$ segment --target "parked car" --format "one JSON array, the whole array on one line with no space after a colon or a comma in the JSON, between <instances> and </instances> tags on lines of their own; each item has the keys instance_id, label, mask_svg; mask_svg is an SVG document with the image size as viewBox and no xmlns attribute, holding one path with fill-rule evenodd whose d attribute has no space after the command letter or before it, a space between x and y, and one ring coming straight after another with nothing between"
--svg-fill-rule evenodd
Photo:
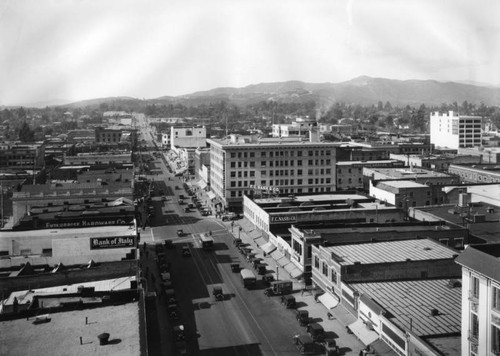
<instances>
[{"instance_id":1,"label":"parked car","mask_svg":"<svg viewBox=\"0 0 500 356\"><path fill-rule=\"evenodd\" d=\"M187 234L182 230L184 229L178 229L177 232L177 236L182 237L182 236L186 236Z\"/></svg>"},{"instance_id":2,"label":"parked car","mask_svg":"<svg viewBox=\"0 0 500 356\"><path fill-rule=\"evenodd\" d=\"M182 256L185 257L189 257L191 256L191 252L189 248L189 246L183 246L182 249Z\"/></svg>"},{"instance_id":3,"label":"parked car","mask_svg":"<svg viewBox=\"0 0 500 356\"><path fill-rule=\"evenodd\" d=\"M307 331L308 333L315 342L320 342L324 341L325 337L325 333L323 328L320 324L316 323L312 323L307 326Z\"/></svg>"},{"instance_id":4,"label":"parked car","mask_svg":"<svg viewBox=\"0 0 500 356\"><path fill-rule=\"evenodd\" d=\"M309 312L306 310L296 310L296 319L299 321L299 325L302 326L307 326L309 323Z\"/></svg>"},{"instance_id":5,"label":"parked car","mask_svg":"<svg viewBox=\"0 0 500 356\"><path fill-rule=\"evenodd\" d=\"M213 287L212 293L216 301L220 301L224 300L224 295L222 289L222 287L218 286L214 286L216 287Z\"/></svg>"},{"instance_id":6,"label":"parked car","mask_svg":"<svg viewBox=\"0 0 500 356\"><path fill-rule=\"evenodd\" d=\"M326 356L336 356L340 355L340 350L336 343L336 340L331 338L327 338L329 339L325 339L322 343L325 353Z\"/></svg>"},{"instance_id":7,"label":"parked car","mask_svg":"<svg viewBox=\"0 0 500 356\"><path fill-rule=\"evenodd\" d=\"M296 306L296 301L294 296L289 295L285 295L281 297L281 303L288 309L294 309Z\"/></svg>"},{"instance_id":8,"label":"parked car","mask_svg":"<svg viewBox=\"0 0 500 356\"><path fill-rule=\"evenodd\" d=\"M232 272L237 273L240 271L240 265L236 263L237 264L231 264L231 268Z\"/></svg>"},{"instance_id":9,"label":"parked car","mask_svg":"<svg viewBox=\"0 0 500 356\"><path fill-rule=\"evenodd\" d=\"M164 243L165 248L170 249L174 249L175 247L175 245L174 245L172 240L165 240Z\"/></svg>"},{"instance_id":10,"label":"parked car","mask_svg":"<svg viewBox=\"0 0 500 356\"><path fill-rule=\"evenodd\" d=\"M189 213L191 211L189 207L185 207L184 210L184 212Z\"/></svg>"}]
</instances>

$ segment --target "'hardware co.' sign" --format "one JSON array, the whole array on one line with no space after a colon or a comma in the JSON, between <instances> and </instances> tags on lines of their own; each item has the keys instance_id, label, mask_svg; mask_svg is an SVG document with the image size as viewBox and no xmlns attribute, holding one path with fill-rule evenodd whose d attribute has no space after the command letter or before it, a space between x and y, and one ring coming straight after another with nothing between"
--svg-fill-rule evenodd
<instances>
[{"instance_id":1,"label":"'hardware co.' sign","mask_svg":"<svg viewBox=\"0 0 500 356\"><path fill-rule=\"evenodd\" d=\"M90 238L90 249L98 249L119 248L130 248L135 247L135 239L131 237L102 237L100 238Z\"/></svg>"}]
</instances>

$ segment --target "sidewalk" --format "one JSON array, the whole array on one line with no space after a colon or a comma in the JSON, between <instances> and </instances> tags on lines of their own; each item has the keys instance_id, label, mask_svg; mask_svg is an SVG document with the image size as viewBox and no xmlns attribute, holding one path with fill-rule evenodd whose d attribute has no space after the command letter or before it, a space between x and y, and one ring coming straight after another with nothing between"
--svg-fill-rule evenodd
<instances>
[{"instance_id":1,"label":"sidewalk","mask_svg":"<svg viewBox=\"0 0 500 356\"><path fill-rule=\"evenodd\" d=\"M284 268L278 267L279 275L277 279L282 280L293 280L294 294L299 310L307 310L311 320L322 325L328 337L334 337L341 350L341 355L358 356L360 352L366 346L352 334L348 334L346 330L346 326L355 322L358 319L341 304L329 311L333 316L333 320L328 320L327 316L328 310L322 303L316 301L314 297L315 290L309 289L304 291L304 282L292 278ZM249 244L259 258L263 258L265 262L268 266L268 270L272 270L276 271L277 264L275 260L269 255L265 257L263 252L252 238L248 234L243 228L239 234L243 242ZM231 228L231 222L224 222L227 226L227 228L233 235L238 236L238 230L240 225L236 222L234 228L234 233Z\"/></svg>"}]
</instances>

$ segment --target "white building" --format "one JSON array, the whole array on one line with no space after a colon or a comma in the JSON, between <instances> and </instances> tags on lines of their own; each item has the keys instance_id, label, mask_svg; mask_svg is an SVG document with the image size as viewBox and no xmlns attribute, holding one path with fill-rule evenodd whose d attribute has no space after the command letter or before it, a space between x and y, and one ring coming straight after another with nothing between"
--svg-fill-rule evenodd
<instances>
[{"instance_id":1,"label":"white building","mask_svg":"<svg viewBox=\"0 0 500 356\"><path fill-rule=\"evenodd\" d=\"M500 355L500 244L470 245L455 261L462 266L462 328L461 337L462 343L461 347L463 356Z\"/></svg>"},{"instance_id":2,"label":"white building","mask_svg":"<svg viewBox=\"0 0 500 356\"><path fill-rule=\"evenodd\" d=\"M326 193L336 191L335 182L336 144L319 142L317 131L311 133L308 141L297 138L277 138L259 139L254 136L242 136L232 135L228 138L206 140L210 146L210 177L211 189L215 195L226 208L242 209L243 195L259 194L268 191L285 194Z\"/></svg>"},{"instance_id":3,"label":"white building","mask_svg":"<svg viewBox=\"0 0 500 356\"><path fill-rule=\"evenodd\" d=\"M431 143L438 147L446 147L455 149L469 147L481 146L482 132L481 128L482 124L482 118L478 116L462 116L451 111L447 114L440 114L439 112L431 113L430 120L430 133Z\"/></svg>"},{"instance_id":4,"label":"white building","mask_svg":"<svg viewBox=\"0 0 500 356\"><path fill-rule=\"evenodd\" d=\"M272 137L305 137L309 132L312 127L316 127L317 123L315 119L303 118L296 118L295 121L290 124L276 124L272 125Z\"/></svg>"},{"instance_id":5,"label":"white building","mask_svg":"<svg viewBox=\"0 0 500 356\"><path fill-rule=\"evenodd\" d=\"M180 148L189 148L206 147L206 127L171 127L170 140L171 149Z\"/></svg>"}]
</instances>

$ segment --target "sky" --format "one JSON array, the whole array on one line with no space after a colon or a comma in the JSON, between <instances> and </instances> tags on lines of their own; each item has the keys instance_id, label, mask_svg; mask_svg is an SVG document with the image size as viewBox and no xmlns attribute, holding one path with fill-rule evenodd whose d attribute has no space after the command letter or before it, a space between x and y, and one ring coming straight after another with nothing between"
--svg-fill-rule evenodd
<instances>
[{"instance_id":1,"label":"sky","mask_svg":"<svg viewBox=\"0 0 500 356\"><path fill-rule=\"evenodd\" d=\"M149 99L167 95L176 96L219 87L243 87L251 84L297 80L315 83L346 81L362 75L394 79L430 79L442 81L470 81L500 86L500 0L188 0L0 0L0 105L38 103L57 99L72 101L113 96L127 96Z\"/></svg>"}]
</instances>

